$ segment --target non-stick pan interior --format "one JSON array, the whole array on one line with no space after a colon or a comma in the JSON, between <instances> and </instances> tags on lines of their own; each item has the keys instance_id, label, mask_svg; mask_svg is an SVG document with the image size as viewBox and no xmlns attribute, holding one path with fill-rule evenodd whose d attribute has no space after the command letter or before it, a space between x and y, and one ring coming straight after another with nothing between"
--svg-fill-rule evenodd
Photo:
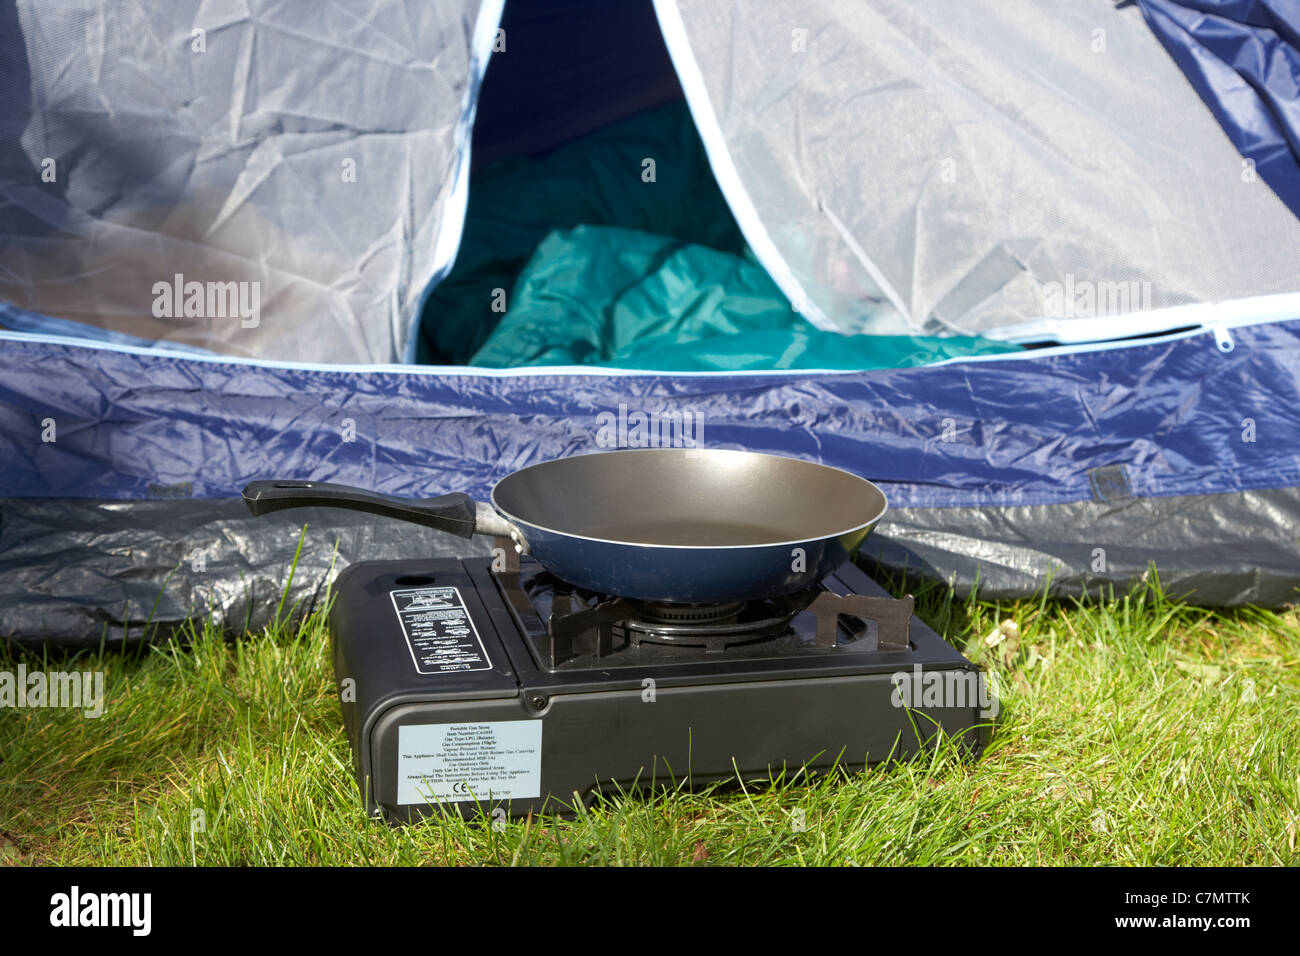
<instances>
[{"instance_id":1,"label":"non-stick pan interior","mask_svg":"<svg viewBox=\"0 0 1300 956\"><path fill-rule=\"evenodd\" d=\"M503 479L493 491L494 505L519 522L558 532L611 541L660 546L741 547L833 537L878 519L885 507L884 495L872 483L846 472L798 459L729 450L639 449L561 458L526 468Z\"/></svg>"}]
</instances>

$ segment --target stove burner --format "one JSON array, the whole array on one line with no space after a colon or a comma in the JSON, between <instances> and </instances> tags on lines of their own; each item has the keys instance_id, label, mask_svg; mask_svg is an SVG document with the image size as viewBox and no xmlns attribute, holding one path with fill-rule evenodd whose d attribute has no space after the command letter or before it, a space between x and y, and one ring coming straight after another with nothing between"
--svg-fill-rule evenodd
<instances>
[{"instance_id":1,"label":"stove burner","mask_svg":"<svg viewBox=\"0 0 1300 956\"><path fill-rule=\"evenodd\" d=\"M633 601L633 605L637 608L641 621L646 623L671 625L680 624L691 625L727 621L735 618L745 606L745 602L741 601L717 604L685 604Z\"/></svg>"},{"instance_id":2,"label":"stove burner","mask_svg":"<svg viewBox=\"0 0 1300 956\"><path fill-rule=\"evenodd\" d=\"M729 616L675 624L632 618L617 623L615 627L625 633L631 645L637 647L644 643L702 648L709 652L720 652L732 647L763 641L787 629L794 612L758 619L737 620L747 605L741 603Z\"/></svg>"}]
</instances>

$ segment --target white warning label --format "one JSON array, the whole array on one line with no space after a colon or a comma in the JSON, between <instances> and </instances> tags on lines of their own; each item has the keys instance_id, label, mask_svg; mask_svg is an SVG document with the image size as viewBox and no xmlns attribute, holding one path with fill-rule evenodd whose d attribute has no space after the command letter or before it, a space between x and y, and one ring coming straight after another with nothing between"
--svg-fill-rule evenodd
<instances>
[{"instance_id":1,"label":"white warning label","mask_svg":"<svg viewBox=\"0 0 1300 956\"><path fill-rule=\"evenodd\" d=\"M542 720L508 720L504 721L446 724L403 725L398 728L398 804L412 804L484 801L491 799L526 799L540 796Z\"/></svg>"}]
</instances>

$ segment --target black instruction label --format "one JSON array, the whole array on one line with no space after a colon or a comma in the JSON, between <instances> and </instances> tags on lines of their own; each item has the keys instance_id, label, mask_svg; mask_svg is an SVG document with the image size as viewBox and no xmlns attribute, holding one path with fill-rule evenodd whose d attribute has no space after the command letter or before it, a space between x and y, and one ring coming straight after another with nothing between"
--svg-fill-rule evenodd
<instances>
[{"instance_id":1,"label":"black instruction label","mask_svg":"<svg viewBox=\"0 0 1300 956\"><path fill-rule=\"evenodd\" d=\"M491 664L474 624L457 589L453 587L426 587L391 591L390 595L417 670L420 674L433 674L491 669Z\"/></svg>"}]
</instances>

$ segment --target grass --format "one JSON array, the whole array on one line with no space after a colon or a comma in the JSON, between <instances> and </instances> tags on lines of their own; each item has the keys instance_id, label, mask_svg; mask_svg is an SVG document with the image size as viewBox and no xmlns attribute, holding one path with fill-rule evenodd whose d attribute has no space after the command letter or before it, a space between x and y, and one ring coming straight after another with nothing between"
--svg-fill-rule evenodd
<instances>
[{"instance_id":1,"label":"grass","mask_svg":"<svg viewBox=\"0 0 1300 956\"><path fill-rule=\"evenodd\" d=\"M323 616L282 623L232 642L209 627L195 626L185 640L128 653L84 653L74 658L22 657L29 670L104 670L106 711L98 720L58 708L0 710L0 862L27 864L991 864L1296 865L1300 808L1300 611L1209 612L1169 601L1154 578L1128 595L1085 605L1038 600L1005 604L955 599L949 591L929 587L918 595L919 613L947 639L998 676L1003 709L987 754L974 764L943 747L925 760L861 773L788 777L697 792L675 787L642 796L614 795L568 819L541 818L495 827L448 817L398 829L365 819L353 779L336 700ZM20 657L0 655L0 670L14 670Z\"/></svg>"}]
</instances>

